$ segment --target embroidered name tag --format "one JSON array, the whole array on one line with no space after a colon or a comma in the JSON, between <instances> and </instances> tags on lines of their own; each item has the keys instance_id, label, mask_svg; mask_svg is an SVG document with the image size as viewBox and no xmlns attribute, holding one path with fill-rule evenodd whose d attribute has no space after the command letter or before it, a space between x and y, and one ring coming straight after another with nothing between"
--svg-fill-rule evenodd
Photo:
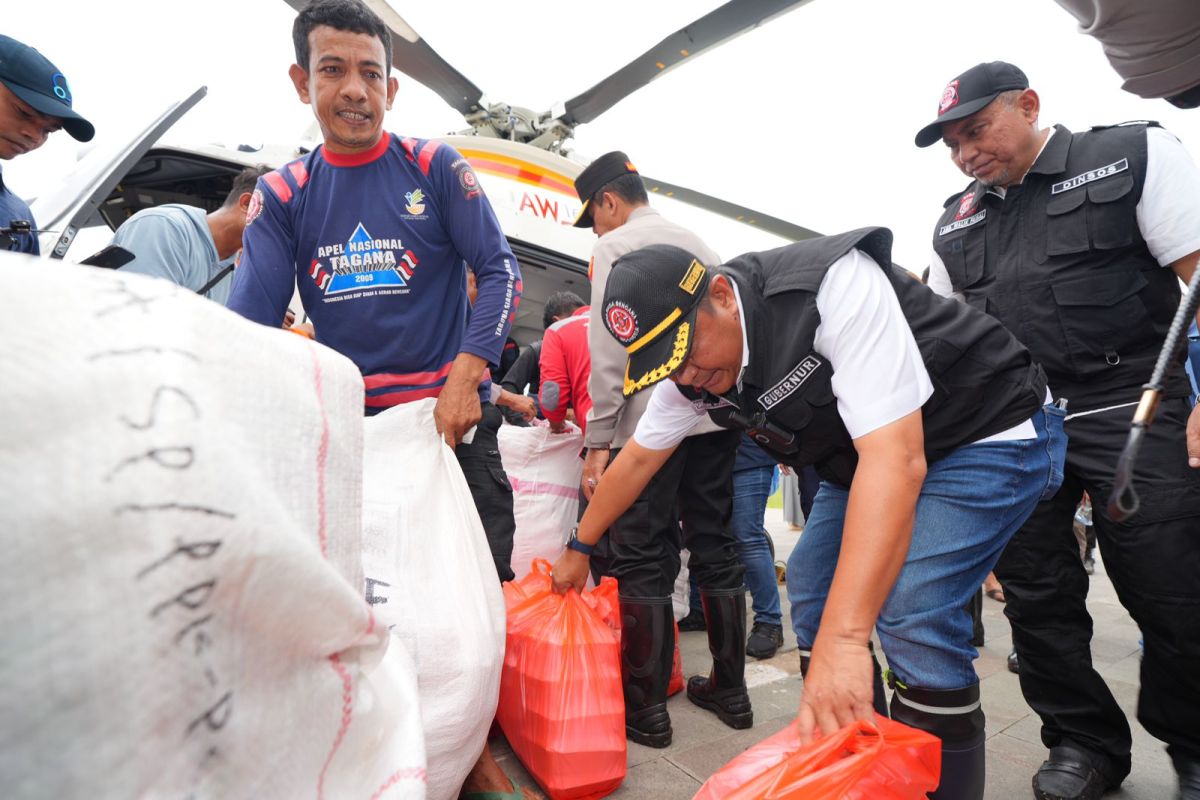
<instances>
[{"instance_id":1,"label":"embroidered name tag","mask_svg":"<svg viewBox=\"0 0 1200 800\"><path fill-rule=\"evenodd\" d=\"M808 378L822 365L822 361L810 355L805 357L789 374L759 397L759 402L763 408L769 410L799 389Z\"/></svg>"},{"instance_id":2,"label":"embroidered name tag","mask_svg":"<svg viewBox=\"0 0 1200 800\"><path fill-rule=\"evenodd\" d=\"M944 236L952 232L977 224L985 219L986 215L986 208L967 218L956 221L941 227L938 232L939 236Z\"/></svg>"},{"instance_id":3,"label":"embroidered name tag","mask_svg":"<svg viewBox=\"0 0 1200 800\"><path fill-rule=\"evenodd\" d=\"M1129 166L1128 159L1126 158L1100 168L1083 173L1065 181L1053 184L1051 192L1056 194L1068 191L1087 184L1127 170Z\"/></svg>"},{"instance_id":4,"label":"embroidered name tag","mask_svg":"<svg viewBox=\"0 0 1200 800\"><path fill-rule=\"evenodd\" d=\"M691 401L692 407L698 412L706 412L723 407L737 407L734 403L723 397L706 392L699 398Z\"/></svg>"}]
</instances>

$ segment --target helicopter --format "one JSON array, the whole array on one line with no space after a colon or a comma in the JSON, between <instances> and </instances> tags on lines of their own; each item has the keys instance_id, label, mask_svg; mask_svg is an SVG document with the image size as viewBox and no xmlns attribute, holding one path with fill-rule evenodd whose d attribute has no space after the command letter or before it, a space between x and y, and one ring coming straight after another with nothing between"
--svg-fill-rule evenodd
<instances>
[{"instance_id":1,"label":"helicopter","mask_svg":"<svg viewBox=\"0 0 1200 800\"><path fill-rule=\"evenodd\" d=\"M594 237L590 230L572 227L581 207L572 182L588 162L571 149L574 128L592 121L633 92L693 59L812 0L731 0L681 28L582 93L541 112L503 102L489 102L482 90L447 62L384 0L363 0L392 31L393 66L432 91L464 117L465 129L436 139L453 146L472 164L520 266L523 279L523 299L510 334L521 345L541 337L543 301L556 291L567 290L589 297L588 265ZM160 143L173 124L204 98L208 91L201 86L165 110L132 141L90 153L60 186L35 200L32 212L41 225L41 250L51 258L78 260L104 245L119 225L138 211L165 203L184 203L211 211L221 205L235 175L244 167L264 164L275 169L305 154L321 143L315 124L297 144L234 148L217 145L179 146ZM643 176L652 203L668 217L702 232L727 252L766 249L819 234L799 225L675 183ZM293 9L303 8L307 0L285 0Z\"/></svg>"}]
</instances>

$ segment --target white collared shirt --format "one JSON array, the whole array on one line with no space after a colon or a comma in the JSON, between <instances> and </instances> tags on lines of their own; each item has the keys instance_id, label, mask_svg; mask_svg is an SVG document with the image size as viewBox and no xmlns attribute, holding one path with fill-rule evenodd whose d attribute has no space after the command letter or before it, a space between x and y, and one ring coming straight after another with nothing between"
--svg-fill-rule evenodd
<instances>
[{"instance_id":1,"label":"white collared shirt","mask_svg":"<svg viewBox=\"0 0 1200 800\"><path fill-rule=\"evenodd\" d=\"M841 417L852 438L858 438L920 409L934 390L910 327L885 273L867 254L853 249L829 268L817 292L816 303L821 319L815 332L814 351L828 359L833 372L832 387ZM666 380L654 387L651 399L633 437L641 446L656 450L671 449L678 445L707 412L686 399L673 381ZM749 346L743 303L733 281L743 338L742 374L749 363Z\"/></svg>"}]
</instances>

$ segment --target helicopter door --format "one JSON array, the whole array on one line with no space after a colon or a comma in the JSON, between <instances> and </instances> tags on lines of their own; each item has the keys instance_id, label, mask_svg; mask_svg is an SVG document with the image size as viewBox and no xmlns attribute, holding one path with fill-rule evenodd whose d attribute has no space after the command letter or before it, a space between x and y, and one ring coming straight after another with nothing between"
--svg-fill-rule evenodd
<instances>
[{"instance_id":1,"label":"helicopter door","mask_svg":"<svg viewBox=\"0 0 1200 800\"><path fill-rule=\"evenodd\" d=\"M43 232L40 237L42 252L55 259L63 259L78 231L84 227L103 223L98 212L100 206L133 165L153 146L172 125L207 94L207 88L201 86L188 97L171 105L134 139L123 144L97 148L84 158L77 169L54 190L38 197L32 208L33 215Z\"/></svg>"}]
</instances>

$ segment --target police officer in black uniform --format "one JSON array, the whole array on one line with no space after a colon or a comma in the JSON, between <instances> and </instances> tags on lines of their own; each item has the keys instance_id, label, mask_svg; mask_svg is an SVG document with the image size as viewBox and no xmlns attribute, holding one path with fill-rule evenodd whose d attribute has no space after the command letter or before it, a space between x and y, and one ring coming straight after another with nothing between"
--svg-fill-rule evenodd
<instances>
[{"instance_id":1,"label":"police officer in black uniform","mask_svg":"<svg viewBox=\"0 0 1200 800\"><path fill-rule=\"evenodd\" d=\"M1057 489L1064 449L1060 410L1044 406L1046 377L1027 352L998 322L971 308L937 296L890 264L890 231L870 228L740 257L722 266L704 265L682 249L656 244L618 258L605 289L604 308L623 307L634 323L608 332L627 349L627 392L657 385L632 440L607 470L574 536L578 544L592 545L705 414L724 427L747 431L774 459L796 468L814 463L825 481L788 567L788 591L806 679L799 720L804 737L888 710L869 639L876 628L889 663L893 717L937 735L943 740L942 784L931 798L979 800L984 790L984 723L966 606L1010 537L1041 498ZM715 665L712 675L689 680L688 697L701 706L717 708L742 689ZM569 549L553 567L557 588L581 587L586 577L587 559Z\"/></svg>"},{"instance_id":2,"label":"police officer in black uniform","mask_svg":"<svg viewBox=\"0 0 1200 800\"><path fill-rule=\"evenodd\" d=\"M1002 61L967 69L944 89L937 119L917 133L918 147L944 140L956 165L974 180L948 201L934 231L930 286L1000 319L1045 367L1054 396L1069 400L1067 465L1062 489L1039 507L1008 546L995 571L1004 587L1025 700L1042 716L1042 738L1051 753L1032 781L1038 798L1094 798L1122 781L1131 768L1131 733L1125 717L1090 659L1092 621L1085 607L1088 580L1072 530L1073 513L1084 492L1090 493L1101 553L1120 600L1143 631L1144 645L1138 718L1150 733L1168 742L1185 799L1200 799L1200 469L1200 413L1190 408L1182 353L1170 364L1163 403L1143 445L1135 479L1143 510L1121 524L1105 515L1115 468L1143 382L1147 381L1180 298L1178 278L1189 279L1200 255L1200 173L1176 140L1152 122L1099 127L1084 133L1038 126L1039 100L1021 69Z\"/></svg>"}]
</instances>

